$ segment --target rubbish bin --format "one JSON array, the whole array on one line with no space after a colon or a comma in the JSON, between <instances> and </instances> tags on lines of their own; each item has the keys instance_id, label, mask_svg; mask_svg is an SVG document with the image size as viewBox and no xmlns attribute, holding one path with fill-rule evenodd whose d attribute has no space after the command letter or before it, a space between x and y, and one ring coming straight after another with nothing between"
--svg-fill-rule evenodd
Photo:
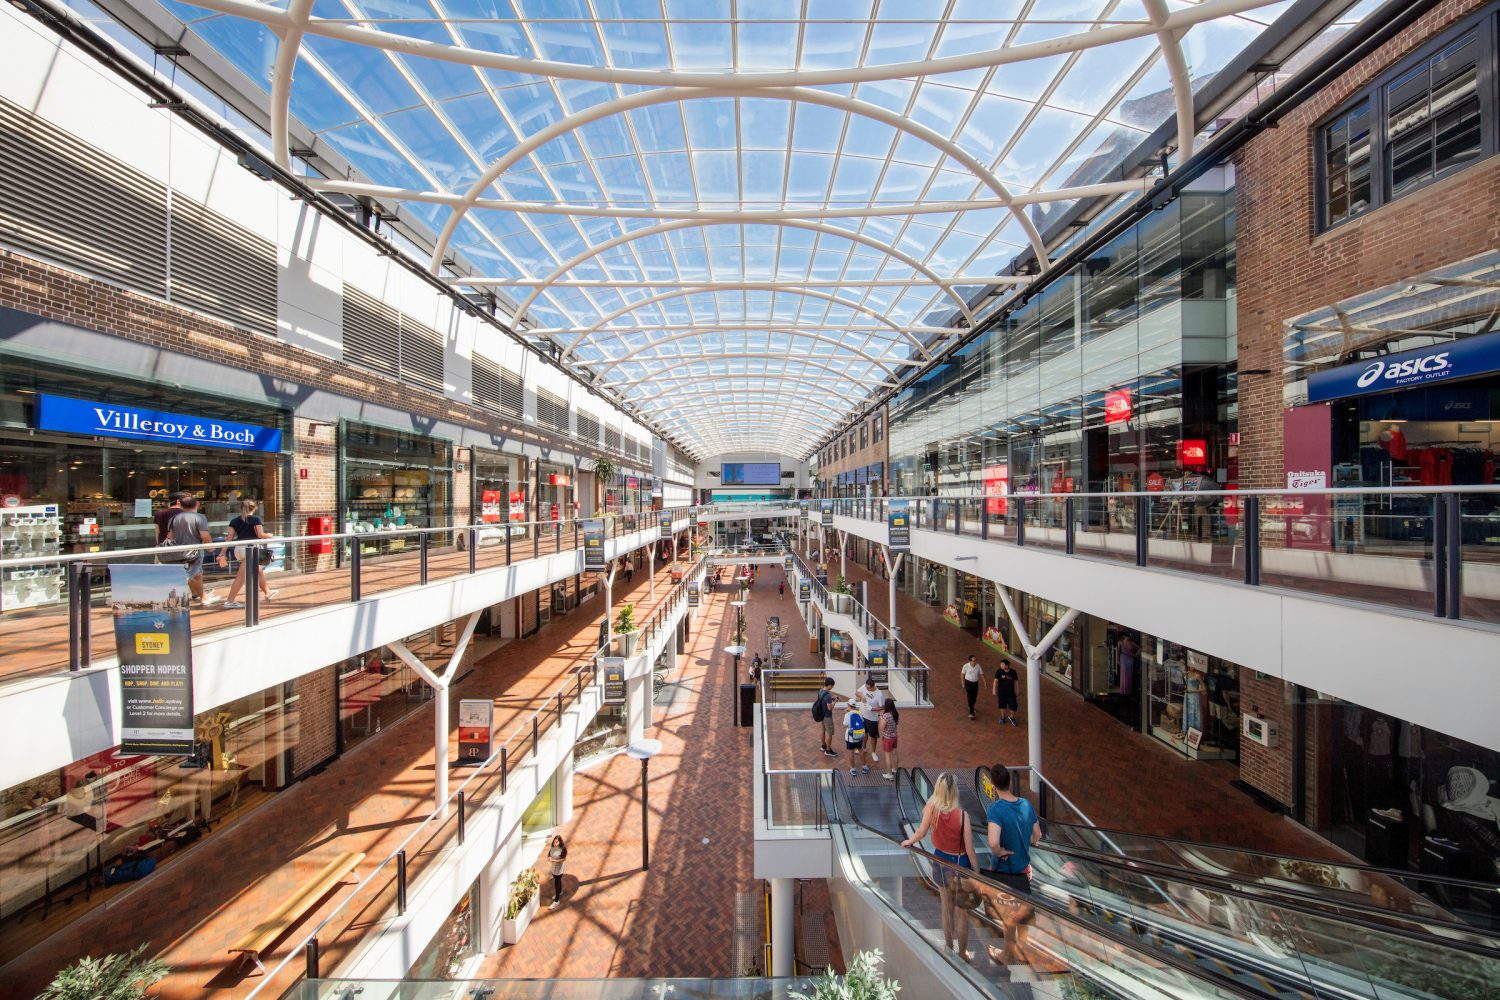
<instances>
[{"instance_id":1,"label":"rubbish bin","mask_svg":"<svg viewBox=\"0 0 1500 1000\"><path fill-rule=\"evenodd\" d=\"M737 720L739 726L748 727L752 725L757 687L754 683L744 682L739 687L739 710Z\"/></svg>"}]
</instances>

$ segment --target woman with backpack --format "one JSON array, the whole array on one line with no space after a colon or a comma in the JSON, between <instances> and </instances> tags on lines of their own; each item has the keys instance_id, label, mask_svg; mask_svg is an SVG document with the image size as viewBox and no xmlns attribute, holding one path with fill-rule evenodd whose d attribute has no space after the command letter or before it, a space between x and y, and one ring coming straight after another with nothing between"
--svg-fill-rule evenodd
<instances>
[{"instance_id":1,"label":"woman with backpack","mask_svg":"<svg viewBox=\"0 0 1500 1000\"><path fill-rule=\"evenodd\" d=\"M866 737L866 726L856 702L851 700L845 703L844 734L846 748L850 753L850 778L855 777L858 773L869 774L869 767L865 749ZM862 771L858 770L862 764Z\"/></svg>"},{"instance_id":2,"label":"woman with backpack","mask_svg":"<svg viewBox=\"0 0 1500 1000\"><path fill-rule=\"evenodd\" d=\"M959 956L967 962L971 957L968 951L969 914L967 908L957 906L956 897L965 880L949 866L978 871L978 863L971 824L966 810L961 808L956 783L951 773L944 772L938 776L931 796L925 804L920 824L912 836L902 842L902 847L909 848L920 845L924 837L931 833L933 855L945 864L933 864L932 880L939 887L945 948L952 948L956 935Z\"/></svg>"},{"instance_id":3,"label":"woman with backpack","mask_svg":"<svg viewBox=\"0 0 1500 1000\"><path fill-rule=\"evenodd\" d=\"M257 514L257 501L247 499L240 502L240 514L230 521L228 527L228 540L238 565L235 578L229 590L225 604L225 608L240 608L244 606L237 598L244 585L247 559L255 555L259 558L261 568L270 562L270 551L266 548L252 549L246 542L270 539L271 535L265 531L262 520ZM270 589L265 574L258 575L260 593L263 600L269 600L275 597L278 591ZM227 567L227 550L220 550L216 561L222 567Z\"/></svg>"}]
</instances>

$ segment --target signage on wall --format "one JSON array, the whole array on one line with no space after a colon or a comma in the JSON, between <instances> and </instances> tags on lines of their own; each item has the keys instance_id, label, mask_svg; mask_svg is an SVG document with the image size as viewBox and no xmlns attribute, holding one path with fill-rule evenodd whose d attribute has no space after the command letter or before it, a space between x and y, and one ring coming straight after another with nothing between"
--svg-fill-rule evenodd
<instances>
[{"instance_id":1,"label":"signage on wall","mask_svg":"<svg viewBox=\"0 0 1500 1000\"><path fill-rule=\"evenodd\" d=\"M1006 515L1008 507L1009 464L999 464L985 467L983 471L983 491L985 498L986 512L991 515Z\"/></svg>"},{"instance_id":2,"label":"signage on wall","mask_svg":"<svg viewBox=\"0 0 1500 1000\"><path fill-rule=\"evenodd\" d=\"M40 393L36 398L35 421L37 429L233 449L278 452L282 449L282 430L211 418L183 415L137 407L100 403Z\"/></svg>"},{"instance_id":3,"label":"signage on wall","mask_svg":"<svg viewBox=\"0 0 1500 1000\"><path fill-rule=\"evenodd\" d=\"M599 661L603 675L603 704L620 706L626 704L625 657L604 657Z\"/></svg>"},{"instance_id":4,"label":"signage on wall","mask_svg":"<svg viewBox=\"0 0 1500 1000\"><path fill-rule=\"evenodd\" d=\"M1332 416L1329 404L1313 404L1283 410L1283 468L1289 490L1313 490L1326 488L1332 464ZM1283 545L1288 548L1324 549L1331 540L1331 527L1329 519L1329 498L1325 493L1307 496L1276 498L1280 503L1264 503L1263 511L1273 507L1283 526Z\"/></svg>"},{"instance_id":5,"label":"signage on wall","mask_svg":"<svg viewBox=\"0 0 1500 1000\"><path fill-rule=\"evenodd\" d=\"M548 476L548 484L552 486L561 487L567 487L571 485L570 478L568 474L557 474L555 473Z\"/></svg>"},{"instance_id":6,"label":"signage on wall","mask_svg":"<svg viewBox=\"0 0 1500 1000\"><path fill-rule=\"evenodd\" d=\"M608 568L605 553L604 537L605 533L603 520L592 519L585 522L584 531L584 568L586 572L604 572Z\"/></svg>"},{"instance_id":7,"label":"signage on wall","mask_svg":"<svg viewBox=\"0 0 1500 1000\"><path fill-rule=\"evenodd\" d=\"M458 710L458 759L455 763L460 766L476 766L482 764L490 757L493 725L493 703L488 699L461 699Z\"/></svg>"},{"instance_id":8,"label":"signage on wall","mask_svg":"<svg viewBox=\"0 0 1500 1000\"><path fill-rule=\"evenodd\" d=\"M512 491L509 495L509 509L511 521L525 521L526 515L524 493L519 491Z\"/></svg>"},{"instance_id":9,"label":"signage on wall","mask_svg":"<svg viewBox=\"0 0 1500 1000\"><path fill-rule=\"evenodd\" d=\"M1179 465L1185 467L1202 467L1207 465L1207 441L1202 439L1184 439L1179 442L1177 450Z\"/></svg>"},{"instance_id":10,"label":"signage on wall","mask_svg":"<svg viewBox=\"0 0 1500 1000\"><path fill-rule=\"evenodd\" d=\"M483 490L481 494L481 520L486 523L499 523L502 519L502 512L501 508L503 493L497 490Z\"/></svg>"},{"instance_id":11,"label":"signage on wall","mask_svg":"<svg viewBox=\"0 0 1500 1000\"><path fill-rule=\"evenodd\" d=\"M186 567L180 562L157 565L109 565L111 605L119 667L121 734L120 753L189 756L194 753L194 715L190 611Z\"/></svg>"},{"instance_id":12,"label":"signage on wall","mask_svg":"<svg viewBox=\"0 0 1500 1000\"><path fill-rule=\"evenodd\" d=\"M1165 478L1158 472L1153 471L1147 475L1145 484L1146 492L1163 492L1165 488Z\"/></svg>"},{"instance_id":13,"label":"signage on wall","mask_svg":"<svg viewBox=\"0 0 1500 1000\"><path fill-rule=\"evenodd\" d=\"M1309 376L1307 385L1309 402L1316 402L1390 391L1500 371L1500 332L1462 339L1313 373Z\"/></svg>"},{"instance_id":14,"label":"signage on wall","mask_svg":"<svg viewBox=\"0 0 1500 1000\"><path fill-rule=\"evenodd\" d=\"M1107 425L1130 421L1133 412L1131 394L1128 389L1120 389L1107 392L1104 398L1104 421Z\"/></svg>"},{"instance_id":15,"label":"signage on wall","mask_svg":"<svg viewBox=\"0 0 1500 1000\"><path fill-rule=\"evenodd\" d=\"M888 502L888 545L892 553L904 553L909 551L911 542L910 533L909 501L904 499L893 499Z\"/></svg>"}]
</instances>

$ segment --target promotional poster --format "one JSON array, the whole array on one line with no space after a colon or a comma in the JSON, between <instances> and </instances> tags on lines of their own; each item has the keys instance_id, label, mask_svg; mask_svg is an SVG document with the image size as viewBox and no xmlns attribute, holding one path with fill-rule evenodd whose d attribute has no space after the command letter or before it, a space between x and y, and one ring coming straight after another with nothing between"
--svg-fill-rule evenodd
<instances>
[{"instance_id":1,"label":"promotional poster","mask_svg":"<svg viewBox=\"0 0 1500 1000\"><path fill-rule=\"evenodd\" d=\"M833 503L830 501L824 501L821 506L821 524L826 527L833 525Z\"/></svg>"},{"instance_id":2,"label":"promotional poster","mask_svg":"<svg viewBox=\"0 0 1500 1000\"><path fill-rule=\"evenodd\" d=\"M493 726L493 702L488 699L461 699L458 709L458 765L480 765L490 757Z\"/></svg>"},{"instance_id":3,"label":"promotional poster","mask_svg":"<svg viewBox=\"0 0 1500 1000\"><path fill-rule=\"evenodd\" d=\"M799 603L808 603L811 599L811 592L810 581L803 579L798 581L798 599Z\"/></svg>"},{"instance_id":4,"label":"promotional poster","mask_svg":"<svg viewBox=\"0 0 1500 1000\"><path fill-rule=\"evenodd\" d=\"M604 657L599 660L603 675L603 705L624 705L626 701L625 657Z\"/></svg>"},{"instance_id":5,"label":"promotional poster","mask_svg":"<svg viewBox=\"0 0 1500 1000\"><path fill-rule=\"evenodd\" d=\"M589 519L584 523L584 572L604 572L608 568L605 553L604 522L600 519Z\"/></svg>"},{"instance_id":6,"label":"promotional poster","mask_svg":"<svg viewBox=\"0 0 1500 1000\"><path fill-rule=\"evenodd\" d=\"M127 754L192 756L194 739L193 690L189 590L183 565L110 565L111 605L119 665L122 738L119 753Z\"/></svg>"},{"instance_id":7,"label":"promotional poster","mask_svg":"<svg viewBox=\"0 0 1500 1000\"><path fill-rule=\"evenodd\" d=\"M700 604L700 585L696 582L690 582L687 587L687 602L689 607L698 607Z\"/></svg>"},{"instance_id":8,"label":"promotional poster","mask_svg":"<svg viewBox=\"0 0 1500 1000\"><path fill-rule=\"evenodd\" d=\"M875 681L877 687L886 685L888 681L889 653L888 640L878 639L869 639L867 643L867 672L869 677Z\"/></svg>"},{"instance_id":9,"label":"promotional poster","mask_svg":"<svg viewBox=\"0 0 1500 1000\"><path fill-rule=\"evenodd\" d=\"M660 511L659 518L660 532L659 537L663 539L669 539L673 537L672 522L672 513L669 511Z\"/></svg>"},{"instance_id":10,"label":"promotional poster","mask_svg":"<svg viewBox=\"0 0 1500 1000\"><path fill-rule=\"evenodd\" d=\"M910 523L909 514L910 500L892 500L888 501L888 544L892 554L909 552L910 548Z\"/></svg>"}]
</instances>

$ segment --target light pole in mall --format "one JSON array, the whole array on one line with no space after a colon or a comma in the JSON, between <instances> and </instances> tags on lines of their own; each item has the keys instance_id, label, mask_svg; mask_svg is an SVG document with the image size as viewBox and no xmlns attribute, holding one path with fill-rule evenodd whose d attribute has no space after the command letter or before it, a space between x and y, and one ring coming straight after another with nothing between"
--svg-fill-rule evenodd
<instances>
[{"instance_id":1,"label":"light pole in mall","mask_svg":"<svg viewBox=\"0 0 1500 1000\"><path fill-rule=\"evenodd\" d=\"M735 608L736 618L736 625L733 644L726 647L724 651L734 657L734 663L733 686L737 687L741 680L739 672L740 658L746 651L744 631L745 624L743 610L747 603L744 599L729 602Z\"/></svg>"},{"instance_id":2,"label":"light pole in mall","mask_svg":"<svg viewBox=\"0 0 1500 1000\"><path fill-rule=\"evenodd\" d=\"M626 748L627 755L641 761L641 771L642 867L643 871L649 871L649 808L648 804L649 760L662 750L661 740L647 738L630 743Z\"/></svg>"}]
</instances>

